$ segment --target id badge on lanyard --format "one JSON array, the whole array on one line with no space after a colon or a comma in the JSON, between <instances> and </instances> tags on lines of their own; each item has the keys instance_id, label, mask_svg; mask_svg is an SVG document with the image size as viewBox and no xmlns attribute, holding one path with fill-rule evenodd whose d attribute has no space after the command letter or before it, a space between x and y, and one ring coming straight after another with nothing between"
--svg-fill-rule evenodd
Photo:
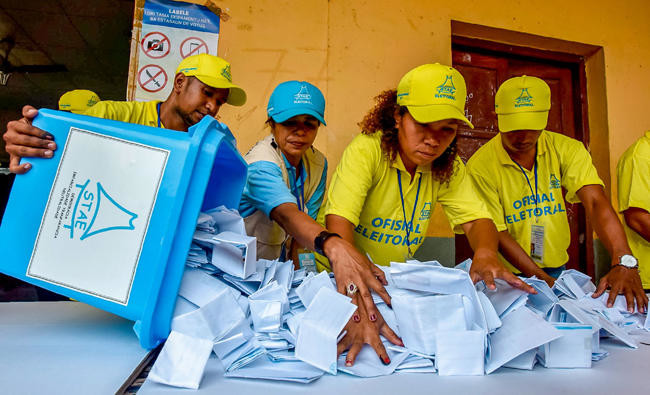
<instances>
[{"instance_id":1,"label":"id badge on lanyard","mask_svg":"<svg viewBox=\"0 0 650 395\"><path fill-rule=\"evenodd\" d=\"M534 262L541 264L543 263L544 249L544 225L531 224L531 239L530 255Z\"/></svg>"},{"instance_id":2,"label":"id badge on lanyard","mask_svg":"<svg viewBox=\"0 0 650 395\"><path fill-rule=\"evenodd\" d=\"M313 273L317 273L316 263L315 256L313 252L306 249L298 249L298 253L299 267L305 269L305 273L307 274L311 272Z\"/></svg>"}]
</instances>

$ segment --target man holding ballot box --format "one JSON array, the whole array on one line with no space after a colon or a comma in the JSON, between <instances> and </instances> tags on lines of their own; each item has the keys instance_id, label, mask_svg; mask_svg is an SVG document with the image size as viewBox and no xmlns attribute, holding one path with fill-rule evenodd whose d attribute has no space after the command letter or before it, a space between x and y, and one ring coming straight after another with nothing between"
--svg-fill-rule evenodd
<instances>
[{"instance_id":1,"label":"man holding ballot box","mask_svg":"<svg viewBox=\"0 0 650 395\"><path fill-rule=\"evenodd\" d=\"M603 184L592 163L590 155L580 142L566 136L545 130L551 104L549 86L537 77L523 76L509 79L500 86L495 98L500 133L479 149L468 161L467 167L477 189L489 208L499 231L499 253L511 264L510 269L527 276L535 275L551 285L568 260L569 228L562 188L567 189L566 200L573 203L581 202L597 233L612 257L611 270L601 280L593 297L599 297L609 285L611 290L607 305L611 307L618 293L625 295L629 312L634 312L635 302L640 312L646 311L648 300L643 291L638 271L638 264L629 247L621 224L604 191Z\"/></svg>"},{"instance_id":2,"label":"man holding ballot box","mask_svg":"<svg viewBox=\"0 0 650 395\"><path fill-rule=\"evenodd\" d=\"M241 107L246 101L246 95L243 89L232 83L230 64L222 58L206 54L189 56L178 65L173 83L173 88L168 98L164 101L135 102L117 101L101 101L88 109L84 115L155 127L184 131L201 120L206 115L216 116L221 106L225 103ZM32 166L28 163L20 163L21 157L37 157L50 158L57 147L50 134L40 129L31 126L31 121L38 113L36 109L30 106L24 106L22 119L8 123L4 138L6 142L6 150L10 155L10 171L19 174L27 172Z\"/></svg>"}]
</instances>

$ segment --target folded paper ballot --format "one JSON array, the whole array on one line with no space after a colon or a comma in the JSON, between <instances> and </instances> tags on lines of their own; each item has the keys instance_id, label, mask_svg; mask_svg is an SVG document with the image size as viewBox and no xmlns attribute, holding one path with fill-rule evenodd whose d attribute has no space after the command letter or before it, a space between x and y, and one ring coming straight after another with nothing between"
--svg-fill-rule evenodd
<instances>
[{"instance_id":1,"label":"folded paper ballot","mask_svg":"<svg viewBox=\"0 0 650 395\"><path fill-rule=\"evenodd\" d=\"M526 307L523 306L506 315L502 320L502 325L499 329L489 336L490 348L490 355L486 362L485 370L488 375L516 357L529 350L534 349L542 345L560 337L561 333L550 324Z\"/></svg>"},{"instance_id":2,"label":"folded paper ballot","mask_svg":"<svg viewBox=\"0 0 650 395\"><path fill-rule=\"evenodd\" d=\"M528 294L524 291L513 287L504 281L497 279L495 279L496 290L494 291L487 289L485 293L493 306L498 316L502 318L510 312L526 304Z\"/></svg>"},{"instance_id":3,"label":"folded paper ballot","mask_svg":"<svg viewBox=\"0 0 650 395\"><path fill-rule=\"evenodd\" d=\"M337 338L356 309L350 298L340 294L324 286L318 292L305 312L299 325L295 354L299 359L328 373L335 375L337 371Z\"/></svg>"},{"instance_id":4,"label":"folded paper ballot","mask_svg":"<svg viewBox=\"0 0 650 395\"><path fill-rule=\"evenodd\" d=\"M435 362L439 375L443 376L462 375L484 375L484 359L486 343L486 333L482 330L468 331L441 331L436 334L436 355Z\"/></svg>"},{"instance_id":5,"label":"folded paper ballot","mask_svg":"<svg viewBox=\"0 0 650 395\"><path fill-rule=\"evenodd\" d=\"M348 374L360 377L374 377L388 375L392 374L395 370L409 355L407 351L401 352L394 350L386 349L391 362L385 366L371 347L364 347L357 355L353 366L345 366L347 353L342 354L338 359L338 370ZM386 342L384 345L387 346Z\"/></svg>"},{"instance_id":6,"label":"folded paper ballot","mask_svg":"<svg viewBox=\"0 0 650 395\"><path fill-rule=\"evenodd\" d=\"M537 349L532 349L525 352L511 360L503 365L503 367L524 370L532 370L537 361Z\"/></svg>"},{"instance_id":7,"label":"folded paper ballot","mask_svg":"<svg viewBox=\"0 0 650 395\"><path fill-rule=\"evenodd\" d=\"M308 307L318 292L323 287L327 287L336 292L336 290L327 272L323 271L316 275L310 272L300 285L296 288L296 293L305 307Z\"/></svg>"},{"instance_id":8,"label":"folded paper ballot","mask_svg":"<svg viewBox=\"0 0 650 395\"><path fill-rule=\"evenodd\" d=\"M244 279L253 274L256 270L257 253L256 252L256 238L227 231L213 236L212 257L212 264L227 273Z\"/></svg>"},{"instance_id":9,"label":"folded paper ballot","mask_svg":"<svg viewBox=\"0 0 650 395\"><path fill-rule=\"evenodd\" d=\"M200 214L212 217L212 224L214 231L211 233L231 232L242 235L246 235L244 222L238 211L233 209L229 209L224 206L220 206ZM200 222L201 217L199 219Z\"/></svg>"},{"instance_id":10,"label":"folded paper ballot","mask_svg":"<svg viewBox=\"0 0 650 395\"><path fill-rule=\"evenodd\" d=\"M392 296L392 304L398 324L399 332L406 347L425 354L431 355L436 353L436 336L439 331L464 331L469 328L465 318L465 310L463 302L463 296L458 294L448 295L423 295L403 290L399 292L394 292Z\"/></svg>"},{"instance_id":11,"label":"folded paper ballot","mask_svg":"<svg viewBox=\"0 0 650 395\"><path fill-rule=\"evenodd\" d=\"M212 351L212 341L193 337L174 331L172 331L167 339L163 348L158 356L154 365L148 375L148 380L168 385L194 389L198 389L207 362Z\"/></svg>"},{"instance_id":12,"label":"folded paper ballot","mask_svg":"<svg viewBox=\"0 0 650 395\"><path fill-rule=\"evenodd\" d=\"M557 296L548 285L545 281L533 277L531 278L524 279L525 282L536 290L538 294L527 294L527 301L526 305L534 311L539 312L545 318L551 309L559 300Z\"/></svg>"},{"instance_id":13,"label":"folded paper ballot","mask_svg":"<svg viewBox=\"0 0 650 395\"><path fill-rule=\"evenodd\" d=\"M292 360L276 360L268 358L258 358L257 360L239 369L226 372L224 376L229 377L258 379L277 380L307 384L319 378L324 374L322 370L296 359Z\"/></svg>"},{"instance_id":14,"label":"folded paper ballot","mask_svg":"<svg viewBox=\"0 0 650 395\"><path fill-rule=\"evenodd\" d=\"M573 269L569 269L562 272L555 282L552 290L559 296L563 295L572 299L580 299L588 293L593 293L596 289L595 285L591 282L591 278L585 274Z\"/></svg>"},{"instance_id":15,"label":"folded paper ballot","mask_svg":"<svg viewBox=\"0 0 650 395\"><path fill-rule=\"evenodd\" d=\"M546 368L590 368L592 361L592 342L593 328L589 325L573 323L553 324L553 326L562 333L561 337L550 342L540 346L538 354L541 362Z\"/></svg>"}]
</instances>

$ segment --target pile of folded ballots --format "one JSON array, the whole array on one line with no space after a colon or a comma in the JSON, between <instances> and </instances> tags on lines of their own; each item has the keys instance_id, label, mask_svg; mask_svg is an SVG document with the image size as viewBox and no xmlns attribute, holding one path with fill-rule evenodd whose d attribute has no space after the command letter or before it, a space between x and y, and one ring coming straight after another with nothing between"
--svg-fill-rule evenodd
<instances>
[{"instance_id":1,"label":"pile of folded ballots","mask_svg":"<svg viewBox=\"0 0 650 395\"><path fill-rule=\"evenodd\" d=\"M624 298L619 295L613 308L606 308L607 293L597 300L590 297L595 287L588 276L573 270L564 271L551 289L544 281L535 278L525 279L538 293L529 295L498 280L496 291L487 290L482 281L474 286L468 274L471 261L466 261L454 268L446 268L435 262L394 262L384 269L389 284L386 288L392 299L392 309L376 296L375 303L388 324L402 339L405 347L398 347L383 339L391 362L385 366L369 345L364 347L351 367L345 366L345 355L337 357L337 340L356 307L347 296L337 293L333 278L327 273L306 273L303 269L295 270L292 262L256 260L256 240L246 235L243 222L236 211L220 207L200 215L179 293L171 326L172 331L147 379L178 387L198 388L209 358L217 358L223 366L224 376L310 383L325 374L335 375L340 372L361 377L371 377L404 372L449 375L487 375L502 367L531 370L537 362L547 368L587 368L609 354L600 348L600 338L609 337L631 348L637 348L637 335L650 329L646 315L628 313Z\"/></svg>"}]
</instances>

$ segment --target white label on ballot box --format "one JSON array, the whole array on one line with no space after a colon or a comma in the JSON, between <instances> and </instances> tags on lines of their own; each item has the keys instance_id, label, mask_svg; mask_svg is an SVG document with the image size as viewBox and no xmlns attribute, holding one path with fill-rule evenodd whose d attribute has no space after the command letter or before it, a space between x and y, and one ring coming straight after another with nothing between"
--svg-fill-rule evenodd
<instances>
[{"instance_id":1,"label":"white label on ballot box","mask_svg":"<svg viewBox=\"0 0 650 395\"><path fill-rule=\"evenodd\" d=\"M170 151L79 129L71 128L45 210L27 272L27 276L126 305L128 300L146 233L168 157Z\"/></svg>"}]
</instances>

